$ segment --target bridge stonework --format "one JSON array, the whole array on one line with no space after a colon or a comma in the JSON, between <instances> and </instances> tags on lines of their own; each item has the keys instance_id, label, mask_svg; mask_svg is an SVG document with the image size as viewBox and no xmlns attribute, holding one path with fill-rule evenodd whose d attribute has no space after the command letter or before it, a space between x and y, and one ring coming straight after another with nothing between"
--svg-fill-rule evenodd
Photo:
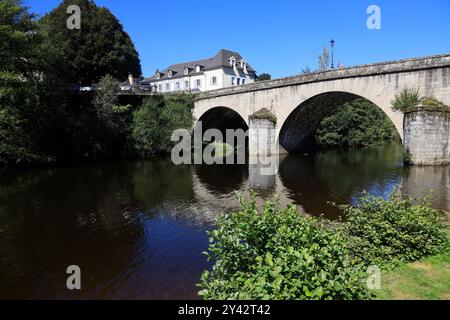
<instances>
[{"instance_id":1,"label":"bridge stonework","mask_svg":"<svg viewBox=\"0 0 450 320\"><path fill-rule=\"evenodd\" d=\"M204 114L218 107L231 109L238 115L252 128L250 116L259 110L265 108L275 115L277 121L275 125L276 139L281 146L280 150L291 152L306 150L310 139L323 117L345 102L361 97L372 102L385 112L397 129L403 141L405 132L411 132L418 123L422 126L420 140L418 135L410 135L408 143L413 145L427 140L428 134L439 147L447 147L439 156L439 160L432 161L433 156L425 156L426 152L411 155L415 164L440 164L450 162L448 130L443 129L448 124L442 124L448 120L447 113L444 118L432 122L428 116L428 121L404 121L404 114L391 109L391 102L403 88L417 88L422 96L435 98L448 106L450 105L450 54L387 62L301 75L212 91L200 94L195 104L194 117L201 121ZM249 145L259 145L251 141L256 137L250 137ZM253 148L252 153L259 154L258 148ZM417 143L411 141L414 137L418 139ZM443 140L438 143L436 139ZM422 158L427 157L425 162Z\"/></svg>"}]
</instances>

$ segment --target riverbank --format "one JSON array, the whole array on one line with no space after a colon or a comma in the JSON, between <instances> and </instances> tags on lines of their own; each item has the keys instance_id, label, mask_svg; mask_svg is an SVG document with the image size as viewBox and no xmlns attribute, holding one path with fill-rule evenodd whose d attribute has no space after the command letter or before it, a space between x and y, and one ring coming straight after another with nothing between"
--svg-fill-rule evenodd
<instances>
[{"instance_id":1,"label":"riverbank","mask_svg":"<svg viewBox=\"0 0 450 320\"><path fill-rule=\"evenodd\" d=\"M450 300L450 253L446 253L426 258L416 262L404 265L382 275L381 290L375 293L376 299L385 300Z\"/></svg>"}]
</instances>

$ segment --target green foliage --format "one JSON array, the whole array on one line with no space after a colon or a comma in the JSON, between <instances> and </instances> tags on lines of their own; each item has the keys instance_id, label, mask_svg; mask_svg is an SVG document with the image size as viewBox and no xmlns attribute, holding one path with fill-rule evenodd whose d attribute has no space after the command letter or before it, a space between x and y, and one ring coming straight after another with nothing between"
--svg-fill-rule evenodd
<instances>
[{"instance_id":1,"label":"green foliage","mask_svg":"<svg viewBox=\"0 0 450 320\"><path fill-rule=\"evenodd\" d=\"M354 256L360 259L367 265L376 265L388 269L401 262L408 262L415 261L423 257L439 253L449 246L448 229L445 224L446 216L431 207L429 198L420 199L416 201L406 198L397 199L393 196L387 200L367 195L363 195L359 200L359 206L344 205L340 206L347 218L343 228L348 240L349 248Z\"/></svg>"},{"instance_id":2,"label":"green foliage","mask_svg":"<svg viewBox=\"0 0 450 320\"><path fill-rule=\"evenodd\" d=\"M191 130L193 123L192 111L194 102L193 96L188 94L176 94L178 95L164 96L160 95L147 98L139 109L135 111L134 116L132 133L135 143L135 148L142 157L146 157L152 154L163 153L168 153L175 143L171 141L172 132L177 129L184 129Z\"/></svg>"},{"instance_id":3,"label":"green foliage","mask_svg":"<svg viewBox=\"0 0 450 320\"><path fill-rule=\"evenodd\" d=\"M93 103L96 113L92 114L91 117L96 125L93 133L95 138L92 150L92 156L97 159L102 158L118 156L124 156L132 154L132 143L131 134L132 114L133 108L130 104L124 105L119 105L119 81L115 79L110 75L106 75L100 79L97 90L94 96Z\"/></svg>"},{"instance_id":4,"label":"green foliage","mask_svg":"<svg viewBox=\"0 0 450 320\"><path fill-rule=\"evenodd\" d=\"M58 100L60 90L55 90L53 98L49 99L47 91L50 81L47 68L46 53L42 51L42 39L34 15L30 14L27 9L22 6L22 2L18 0L0 1L0 140L0 162L7 163L51 162L55 159L53 154L56 137L53 124L60 123L59 118L61 105Z\"/></svg>"},{"instance_id":5,"label":"green foliage","mask_svg":"<svg viewBox=\"0 0 450 320\"><path fill-rule=\"evenodd\" d=\"M421 100L418 89L414 89L406 88L401 91L401 92L396 94L395 99L391 102L392 108L393 110L397 111L401 111L403 112L409 108L417 106L420 102Z\"/></svg>"},{"instance_id":6,"label":"green foliage","mask_svg":"<svg viewBox=\"0 0 450 320\"><path fill-rule=\"evenodd\" d=\"M412 164L412 155L408 149L406 148L404 148L403 151L403 160L404 164L408 165Z\"/></svg>"},{"instance_id":7,"label":"green foliage","mask_svg":"<svg viewBox=\"0 0 450 320\"><path fill-rule=\"evenodd\" d=\"M267 73L263 73L259 75L258 76L256 80L257 81L262 81L271 80L271 75Z\"/></svg>"},{"instance_id":8,"label":"green foliage","mask_svg":"<svg viewBox=\"0 0 450 320\"><path fill-rule=\"evenodd\" d=\"M345 245L345 241L341 234L326 227L324 221L300 215L293 205L280 210L277 199L265 203L262 213L257 210L255 195L248 201L239 196L239 201L243 208L240 212L222 215L218 220L216 229L209 232L210 240L208 259L214 263L212 271L204 271L199 286L203 289L198 293L205 299L327 299L363 299L368 297L364 284L361 266L351 259Z\"/></svg>"},{"instance_id":9,"label":"green foliage","mask_svg":"<svg viewBox=\"0 0 450 320\"><path fill-rule=\"evenodd\" d=\"M381 109L366 99L358 99L350 103L347 103L332 114L324 118L316 131L316 142L319 147L324 148L342 147L346 148L351 147L359 147L370 146L380 144L386 141L398 139L398 134L393 124Z\"/></svg>"},{"instance_id":10,"label":"green foliage","mask_svg":"<svg viewBox=\"0 0 450 320\"><path fill-rule=\"evenodd\" d=\"M123 30L123 26L107 8L99 7L92 0L64 0L61 4L42 19L41 23L45 36L46 46L54 48L57 53L55 62L63 69L69 82L73 84L95 84L103 76L109 74L115 78L123 80L127 78L130 73L137 77L142 73L138 54L128 34ZM81 10L81 30L71 30L66 27L68 16L66 11L69 5L78 5Z\"/></svg>"},{"instance_id":11,"label":"green foliage","mask_svg":"<svg viewBox=\"0 0 450 320\"><path fill-rule=\"evenodd\" d=\"M71 162L109 158L113 156L122 156L125 148L128 155L132 152L131 135L132 106L118 104L117 93L111 90L118 83L109 76L109 87L97 93L93 102L93 96L75 94L70 90L72 85L82 82L92 84L108 73L121 79L126 78L129 72L140 75L139 59L131 41L116 18L106 9L96 7L92 1L85 0L65 1L56 9L39 22L35 18L22 4L20 0L6 0L0 2L0 91L0 163L13 164L45 164L64 161ZM66 25L67 17L66 9L69 4L81 5L82 23L82 30L69 30Z\"/></svg>"}]
</instances>

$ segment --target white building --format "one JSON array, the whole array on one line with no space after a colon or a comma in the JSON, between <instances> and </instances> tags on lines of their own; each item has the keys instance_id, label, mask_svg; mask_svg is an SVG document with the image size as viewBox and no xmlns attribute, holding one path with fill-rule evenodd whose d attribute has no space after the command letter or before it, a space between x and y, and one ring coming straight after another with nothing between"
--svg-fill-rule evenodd
<instances>
[{"instance_id":1,"label":"white building","mask_svg":"<svg viewBox=\"0 0 450 320\"><path fill-rule=\"evenodd\" d=\"M150 86L153 92L163 93L182 92L180 91L193 92L197 92L213 90L228 87L242 85L254 82L256 77L256 72L241 56L238 52L231 51L222 49L212 58L172 65L162 71L157 70L153 76L140 82L140 86Z\"/></svg>"}]
</instances>

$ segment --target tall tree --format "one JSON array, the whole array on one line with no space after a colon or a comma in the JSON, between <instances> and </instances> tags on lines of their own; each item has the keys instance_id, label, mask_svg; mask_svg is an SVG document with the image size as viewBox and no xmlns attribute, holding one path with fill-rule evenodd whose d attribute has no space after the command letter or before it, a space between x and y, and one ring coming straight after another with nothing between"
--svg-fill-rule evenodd
<instances>
[{"instance_id":1,"label":"tall tree","mask_svg":"<svg viewBox=\"0 0 450 320\"><path fill-rule=\"evenodd\" d=\"M319 147L324 148L330 148L339 147L343 148L354 147L359 147L382 144L383 142L392 140L399 139L397 131L395 127L391 121L381 109L366 99L361 98L345 104L334 112L323 119L316 131L316 141Z\"/></svg>"},{"instance_id":2,"label":"tall tree","mask_svg":"<svg viewBox=\"0 0 450 320\"><path fill-rule=\"evenodd\" d=\"M46 34L46 38L49 46L56 48L63 63L60 62L60 66L64 65L64 71L71 83L90 84L98 82L100 78L108 74L117 79L126 79L129 73L138 78L141 74L140 59L132 41L117 18L106 8L97 6L93 0L64 0L60 5L42 19L41 23ZM72 5L78 5L81 11L81 29L69 29L66 22L70 16L67 12L67 8Z\"/></svg>"},{"instance_id":3,"label":"tall tree","mask_svg":"<svg viewBox=\"0 0 450 320\"><path fill-rule=\"evenodd\" d=\"M51 123L53 116L51 105L44 102L45 90L47 83L46 63L44 58L45 54L41 45L42 39L35 18L23 5L21 0L1 0L0 5L0 136L0 161L5 163L20 162L49 161L52 157L49 153L52 143Z\"/></svg>"}]
</instances>

